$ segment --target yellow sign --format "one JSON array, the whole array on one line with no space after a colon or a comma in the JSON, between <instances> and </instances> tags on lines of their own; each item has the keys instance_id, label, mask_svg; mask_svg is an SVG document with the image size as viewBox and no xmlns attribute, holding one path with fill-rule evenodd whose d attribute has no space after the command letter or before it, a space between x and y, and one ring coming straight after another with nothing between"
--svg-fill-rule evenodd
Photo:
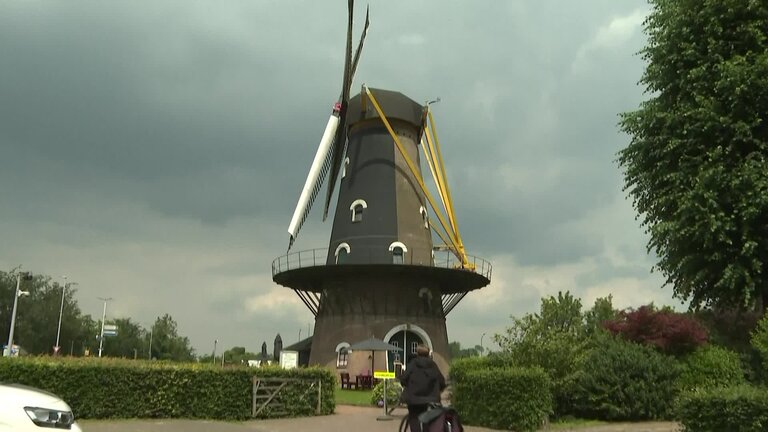
<instances>
[{"instance_id":1,"label":"yellow sign","mask_svg":"<svg viewBox=\"0 0 768 432\"><path fill-rule=\"evenodd\" d=\"M394 379L395 377L395 372L379 371L374 371L374 378L383 379Z\"/></svg>"}]
</instances>

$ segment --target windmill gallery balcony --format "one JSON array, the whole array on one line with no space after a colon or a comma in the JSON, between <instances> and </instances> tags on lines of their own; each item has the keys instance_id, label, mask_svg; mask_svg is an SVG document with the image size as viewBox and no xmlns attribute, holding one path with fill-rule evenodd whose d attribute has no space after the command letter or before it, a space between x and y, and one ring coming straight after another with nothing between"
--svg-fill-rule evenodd
<instances>
[{"instance_id":1,"label":"windmill gallery balcony","mask_svg":"<svg viewBox=\"0 0 768 432\"><path fill-rule=\"evenodd\" d=\"M329 281L348 280L369 280L429 281L427 285L436 287L442 300L442 309L447 315L469 291L481 288L489 283L492 272L491 263L481 258L467 255L467 263L475 269L462 268L461 262L452 252L444 250L435 250L419 251L410 249L399 255L396 250L388 252L389 262L382 262L381 248L357 246L348 256L338 249L334 252L324 248L313 249L290 253L276 258L272 264L273 279L276 283L294 290L315 315L319 309L319 297L328 292ZM424 255L431 258L424 261Z\"/></svg>"},{"instance_id":2,"label":"windmill gallery balcony","mask_svg":"<svg viewBox=\"0 0 768 432\"><path fill-rule=\"evenodd\" d=\"M329 263L328 248L319 248L289 253L275 258L272 263L272 278L278 277L279 274L293 270L322 266L372 265L381 264L379 259L381 252L376 248L358 248L354 251L357 259L353 263L347 264L342 261ZM434 250L431 262L424 263L415 259L420 254L412 253L404 253L400 255L394 255L391 264L399 264L407 266L422 266L471 272L471 270L465 270L461 268L461 262L452 252L445 250L440 251ZM481 258L473 256L468 256L468 260L475 268L474 273L491 280L492 267L490 262Z\"/></svg>"}]
</instances>

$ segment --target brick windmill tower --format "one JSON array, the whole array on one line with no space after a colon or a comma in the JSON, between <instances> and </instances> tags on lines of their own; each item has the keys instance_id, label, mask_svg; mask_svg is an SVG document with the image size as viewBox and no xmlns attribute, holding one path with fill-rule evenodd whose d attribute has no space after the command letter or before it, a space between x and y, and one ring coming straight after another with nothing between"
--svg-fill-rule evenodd
<instances>
[{"instance_id":1,"label":"brick windmill tower","mask_svg":"<svg viewBox=\"0 0 768 432\"><path fill-rule=\"evenodd\" d=\"M316 318L308 363L340 368L354 374L368 372L373 360L375 369L396 370L414 356L416 345L421 343L430 347L439 366L445 370L449 361L446 316L468 292L490 284L491 264L466 254L457 225L433 119L428 104L422 105L398 92L363 87L359 95L349 98L350 88L368 26L368 20L353 59L351 47L353 1L349 0L349 18L342 94L330 117L288 230L290 235L289 253L274 260L272 265L273 281L294 290ZM329 247L290 253L290 249L322 185L327 178L328 185L324 208L325 220L338 180L338 195ZM374 336L401 348L402 352L348 352L349 345ZM421 165L428 167L437 195L431 193L422 174ZM433 242L433 232L439 237L439 244Z\"/></svg>"}]
</instances>

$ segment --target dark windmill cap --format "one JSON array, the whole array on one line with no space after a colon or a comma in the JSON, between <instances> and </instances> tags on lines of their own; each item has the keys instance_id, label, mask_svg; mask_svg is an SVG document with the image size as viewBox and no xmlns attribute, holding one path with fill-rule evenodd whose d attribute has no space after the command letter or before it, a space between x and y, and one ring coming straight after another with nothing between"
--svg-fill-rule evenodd
<instances>
[{"instance_id":1,"label":"dark windmill cap","mask_svg":"<svg viewBox=\"0 0 768 432\"><path fill-rule=\"evenodd\" d=\"M394 91L370 88L369 89L376 99L388 120L395 119L401 120L409 123L417 127L421 126L424 110L423 106L401 93ZM349 126L366 119L378 119L378 115L373 105L368 97L366 93L361 93L350 99L347 111L347 125ZM365 107L361 106L361 100L365 100Z\"/></svg>"}]
</instances>

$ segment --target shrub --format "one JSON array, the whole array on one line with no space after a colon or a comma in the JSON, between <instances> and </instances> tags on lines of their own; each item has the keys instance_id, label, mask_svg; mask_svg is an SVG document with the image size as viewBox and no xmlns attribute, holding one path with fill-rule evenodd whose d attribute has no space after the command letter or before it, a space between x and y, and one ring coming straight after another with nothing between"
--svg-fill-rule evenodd
<instances>
[{"instance_id":1,"label":"shrub","mask_svg":"<svg viewBox=\"0 0 768 432\"><path fill-rule=\"evenodd\" d=\"M765 315L758 323L751 337L751 342L754 349L758 352L763 364L764 371L768 369L768 315Z\"/></svg>"},{"instance_id":2,"label":"shrub","mask_svg":"<svg viewBox=\"0 0 768 432\"><path fill-rule=\"evenodd\" d=\"M546 422L552 409L549 378L545 372L538 368L495 368L483 370L474 369L470 366L457 375L452 375L453 393L452 402L456 410L460 413L465 424L506 430L527 431L535 431Z\"/></svg>"},{"instance_id":3,"label":"shrub","mask_svg":"<svg viewBox=\"0 0 768 432\"><path fill-rule=\"evenodd\" d=\"M745 380L740 358L738 354L724 348L713 346L707 346L698 350L684 359L682 365L681 374L678 380L678 390L690 390L698 388L726 387L743 384Z\"/></svg>"},{"instance_id":4,"label":"shrub","mask_svg":"<svg viewBox=\"0 0 768 432\"><path fill-rule=\"evenodd\" d=\"M663 355L648 347L608 336L599 339L583 361L573 383L574 408L577 414L587 418L593 418L605 420L640 420L668 418L675 395L674 389L676 380L679 374L679 364L674 358Z\"/></svg>"},{"instance_id":5,"label":"shrub","mask_svg":"<svg viewBox=\"0 0 768 432\"><path fill-rule=\"evenodd\" d=\"M708 336L706 329L693 318L686 314L677 313L668 309L656 310L652 305L640 307L636 310L622 311L617 319L606 321L603 326L614 335L618 335L629 341L651 346L663 353L679 356L689 354L707 342Z\"/></svg>"},{"instance_id":6,"label":"shrub","mask_svg":"<svg viewBox=\"0 0 768 432\"><path fill-rule=\"evenodd\" d=\"M676 402L676 416L686 432L717 432L728 431L751 432L762 432L768 429L768 390L745 385L726 388L716 388L684 392Z\"/></svg>"},{"instance_id":7,"label":"shrub","mask_svg":"<svg viewBox=\"0 0 768 432\"><path fill-rule=\"evenodd\" d=\"M401 384L394 380L388 380L386 385L387 389L387 406L395 406L399 404L403 388ZM383 381L374 386L371 395L371 405L378 405L379 401L383 401L384 389L384 383Z\"/></svg>"},{"instance_id":8,"label":"shrub","mask_svg":"<svg viewBox=\"0 0 768 432\"><path fill-rule=\"evenodd\" d=\"M285 370L278 367L256 368L241 367L224 369L210 365L111 359L57 359L44 357L30 358L0 359L0 381L19 383L49 391L63 397L79 418L204 418L234 420L250 418L252 408L253 376L303 378L313 381L320 379L322 387L321 414L331 414L335 408L335 376L325 369L316 368ZM309 389L306 381L296 381L287 386L280 394L289 415L312 415L317 407L317 391ZM268 417L275 414L265 411L263 416Z\"/></svg>"},{"instance_id":9,"label":"shrub","mask_svg":"<svg viewBox=\"0 0 768 432\"><path fill-rule=\"evenodd\" d=\"M593 308L583 313L581 301L568 292L560 293L556 296L542 298L539 313L525 315L521 318L514 318L511 326L502 334L495 335L494 339L509 357L514 365L524 367L540 367L549 375L551 384L554 406L554 417L560 417L572 414L571 386L580 359L584 354L591 339L605 332L599 324L615 316L611 297L597 299Z\"/></svg>"}]
</instances>

